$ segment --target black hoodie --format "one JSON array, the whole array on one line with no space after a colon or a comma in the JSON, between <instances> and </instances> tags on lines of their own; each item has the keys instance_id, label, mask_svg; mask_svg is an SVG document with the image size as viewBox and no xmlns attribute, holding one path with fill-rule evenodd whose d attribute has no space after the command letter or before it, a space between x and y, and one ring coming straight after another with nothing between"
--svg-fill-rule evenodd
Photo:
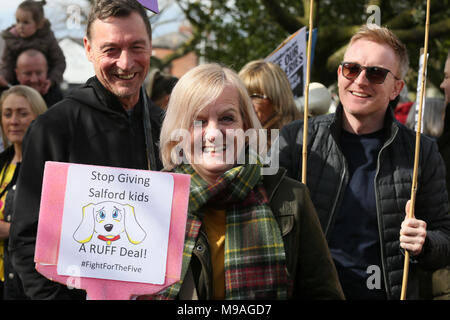
<instances>
[{"instance_id":1,"label":"black hoodie","mask_svg":"<svg viewBox=\"0 0 450 320\"><path fill-rule=\"evenodd\" d=\"M39 117L31 124L23 141L23 159L16 189L15 210L11 225L9 247L16 270L23 281L26 294L34 299L70 299L83 297L83 293L78 290L69 290L63 286L48 280L36 272L33 261L42 186L44 165L46 161L53 161L141 169L148 169L143 119L143 97L130 113L125 110L115 96L104 88L94 76L83 86L75 90L64 99ZM149 102L149 109L154 156L158 162L151 167L158 170L162 168L159 158L158 143L163 113L161 109Z\"/></svg>"}]
</instances>

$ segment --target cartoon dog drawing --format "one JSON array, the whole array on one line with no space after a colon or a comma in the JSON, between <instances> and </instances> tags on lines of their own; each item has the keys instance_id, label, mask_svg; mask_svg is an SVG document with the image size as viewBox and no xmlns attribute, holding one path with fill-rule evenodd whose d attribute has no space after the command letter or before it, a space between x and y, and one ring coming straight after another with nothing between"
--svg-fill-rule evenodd
<instances>
[{"instance_id":1,"label":"cartoon dog drawing","mask_svg":"<svg viewBox=\"0 0 450 320\"><path fill-rule=\"evenodd\" d=\"M90 203L82 208L82 221L72 236L78 243L85 243L90 241L94 236L98 239L105 241L108 246L113 242L120 239L124 233L131 244L139 244L145 239L146 233L137 221L133 207L127 204L123 205L115 202L106 201L95 204Z\"/></svg>"}]
</instances>

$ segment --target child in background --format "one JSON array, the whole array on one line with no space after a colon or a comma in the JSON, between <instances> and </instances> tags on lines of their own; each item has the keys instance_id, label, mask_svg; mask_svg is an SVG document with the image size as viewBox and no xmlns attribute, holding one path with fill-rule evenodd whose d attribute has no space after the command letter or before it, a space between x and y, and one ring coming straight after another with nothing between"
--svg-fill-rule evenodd
<instances>
[{"instance_id":1,"label":"child in background","mask_svg":"<svg viewBox=\"0 0 450 320\"><path fill-rule=\"evenodd\" d=\"M16 83L15 69L16 65L16 60L19 54L26 49L33 48L39 50L46 56L48 63L48 88L53 84L59 85L62 82L66 64L64 55L50 27L50 23L44 16L43 7L47 1L37 1L25 0L18 7L15 14L16 18L16 23L2 32L2 36L5 42L5 46L0 71L0 87L6 87L12 84Z\"/></svg>"}]
</instances>

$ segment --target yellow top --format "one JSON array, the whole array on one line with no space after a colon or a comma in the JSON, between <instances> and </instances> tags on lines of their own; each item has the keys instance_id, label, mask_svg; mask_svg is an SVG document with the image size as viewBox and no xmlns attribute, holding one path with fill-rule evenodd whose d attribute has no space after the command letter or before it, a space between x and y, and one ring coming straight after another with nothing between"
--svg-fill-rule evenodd
<instances>
[{"instance_id":1,"label":"yellow top","mask_svg":"<svg viewBox=\"0 0 450 320\"><path fill-rule=\"evenodd\" d=\"M0 192L4 190L8 185L12 179L16 168L16 164L10 163L9 165L5 165L2 169L0 175L0 181L2 181L0 188ZM4 241L0 239L0 280L4 282ZM4 221L4 217L5 201L7 192L5 192L0 199L0 221Z\"/></svg>"},{"instance_id":2,"label":"yellow top","mask_svg":"<svg viewBox=\"0 0 450 320\"><path fill-rule=\"evenodd\" d=\"M206 231L210 249L213 272L213 299L217 299L221 300L225 299L225 284L224 261L225 234L226 228L226 211L215 209L208 207L205 212L204 221L203 221Z\"/></svg>"}]
</instances>

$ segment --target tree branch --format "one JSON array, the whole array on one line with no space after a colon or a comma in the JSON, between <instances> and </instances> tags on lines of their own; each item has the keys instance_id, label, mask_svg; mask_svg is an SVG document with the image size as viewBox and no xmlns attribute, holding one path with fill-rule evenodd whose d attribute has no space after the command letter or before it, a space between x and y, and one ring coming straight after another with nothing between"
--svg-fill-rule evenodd
<instances>
[{"instance_id":1,"label":"tree branch","mask_svg":"<svg viewBox=\"0 0 450 320\"><path fill-rule=\"evenodd\" d=\"M416 8L412 8L410 9L404 10L403 12L398 15L395 16L385 24L389 29L401 29L417 24L414 20L414 13L416 12Z\"/></svg>"},{"instance_id":2,"label":"tree branch","mask_svg":"<svg viewBox=\"0 0 450 320\"><path fill-rule=\"evenodd\" d=\"M294 33L299 29L307 24L308 19L305 20L305 18L294 16L290 14L280 6L278 0L262 0L262 2L266 8L270 16L284 29L290 33Z\"/></svg>"},{"instance_id":3,"label":"tree branch","mask_svg":"<svg viewBox=\"0 0 450 320\"><path fill-rule=\"evenodd\" d=\"M394 33L404 42L423 41L424 37L425 30L425 26L421 25L411 29L399 30L393 30ZM430 25L429 32L429 38L436 38L440 36L447 36L450 32L450 18L448 18Z\"/></svg>"},{"instance_id":4,"label":"tree branch","mask_svg":"<svg viewBox=\"0 0 450 320\"><path fill-rule=\"evenodd\" d=\"M418 26L412 29L400 30L392 30L399 38L402 42L406 43L411 42L423 41L425 29L425 26ZM450 17L444 20L431 25L430 24L429 37L435 37L444 36L450 33ZM327 58L327 69L330 70L336 69L342 60L346 50L347 44L340 48ZM359 27L353 26L355 27L348 27L346 31L340 30L341 32L336 32L336 37L340 37L342 40L347 35L349 39L356 32L351 29ZM327 35L321 35L323 38L327 37ZM328 30L328 32L332 30Z\"/></svg>"}]
</instances>

